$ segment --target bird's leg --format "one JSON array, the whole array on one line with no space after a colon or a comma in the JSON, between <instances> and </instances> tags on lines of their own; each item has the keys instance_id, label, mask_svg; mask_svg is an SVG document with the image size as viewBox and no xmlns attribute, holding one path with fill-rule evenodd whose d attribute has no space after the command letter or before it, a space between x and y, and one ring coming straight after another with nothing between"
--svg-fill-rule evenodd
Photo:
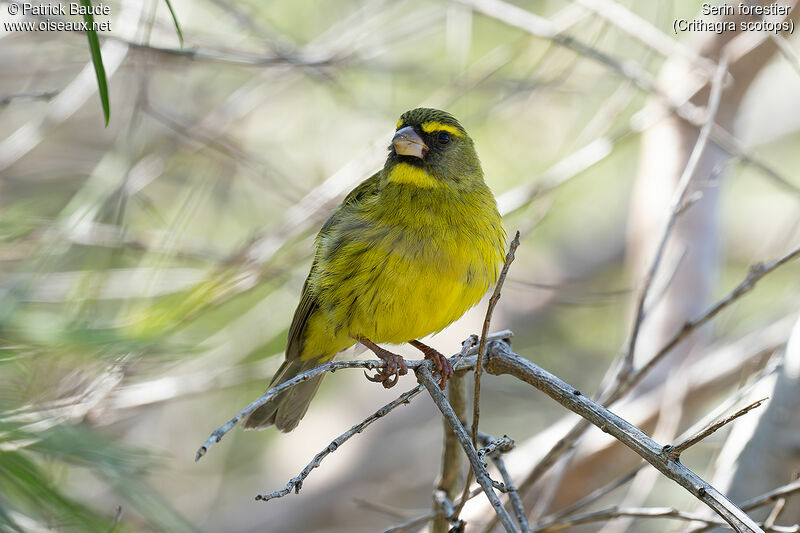
<instances>
[{"instance_id":1,"label":"bird's leg","mask_svg":"<svg viewBox=\"0 0 800 533\"><path fill-rule=\"evenodd\" d=\"M407 374L407 367L402 356L393 353L377 345L368 339L364 338L357 338L359 342L372 351L381 359L387 362L386 368L381 368L374 376L370 376L365 373L368 380L382 383L383 387L388 389L394 386L397 382L400 376Z\"/></svg>"},{"instance_id":2,"label":"bird's leg","mask_svg":"<svg viewBox=\"0 0 800 533\"><path fill-rule=\"evenodd\" d=\"M439 384L441 389L445 388L447 381L453 374L453 369L448 359L442 354L433 348L417 340L412 340L408 342L423 353L425 358L432 360L440 376Z\"/></svg>"}]
</instances>

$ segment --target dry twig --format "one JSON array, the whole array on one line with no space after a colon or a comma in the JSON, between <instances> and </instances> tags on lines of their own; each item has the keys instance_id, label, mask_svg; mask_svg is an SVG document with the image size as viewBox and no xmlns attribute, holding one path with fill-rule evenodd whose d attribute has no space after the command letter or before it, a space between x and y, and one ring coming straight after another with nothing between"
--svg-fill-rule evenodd
<instances>
[{"instance_id":1,"label":"dry twig","mask_svg":"<svg viewBox=\"0 0 800 533\"><path fill-rule=\"evenodd\" d=\"M533 533L551 533L582 524L602 522L624 517L633 518L665 518L691 522L703 522L708 527L717 527L726 525L725 521L715 518L706 516L696 513L688 513L679 511L673 508L648 507L644 508L624 508L612 507L612 508L589 512L545 524L535 529ZM769 533L798 533L800 526L768 526L765 522L763 530Z\"/></svg>"},{"instance_id":2,"label":"dry twig","mask_svg":"<svg viewBox=\"0 0 800 533\"><path fill-rule=\"evenodd\" d=\"M440 499L436 496L438 492L444 492L448 499L452 499L456 497L461 476L462 456L461 448L457 438L447 423L443 419L444 431L444 437L441 474L434 495L434 509L441 509ZM460 421L466 419L466 381L464 373L455 373L448 381L448 399ZM450 527L447 517L453 515L452 508L450 512L446 512L444 517L440 516L435 519L433 526L433 533L445 533ZM462 345L462 353L465 354L474 344L475 336L470 336Z\"/></svg>"},{"instance_id":3,"label":"dry twig","mask_svg":"<svg viewBox=\"0 0 800 533\"><path fill-rule=\"evenodd\" d=\"M478 439L478 429L480 414L480 382L482 374L483 361L486 353L487 339L488 332L494 310L500 298L502 287L508 272L509 268L515 257L515 252L519 244L520 236L520 232L517 231L514 238L510 244L504 263L493 292L489 300L480 338L477 361L474 373L474 394L473 405L472 436L473 447L477 447Z\"/></svg>"},{"instance_id":4,"label":"dry twig","mask_svg":"<svg viewBox=\"0 0 800 533\"><path fill-rule=\"evenodd\" d=\"M434 402L440 410L461 444L469 460L476 478L490 502L504 528L510 533L515 533L516 529L512 520L494 490L494 485L467 433L432 375L428 364L419 364L415 369L415 374L428 391Z\"/></svg>"},{"instance_id":5,"label":"dry twig","mask_svg":"<svg viewBox=\"0 0 800 533\"><path fill-rule=\"evenodd\" d=\"M487 335L494 309L500 297L501 290L511 264L515 257L515 251L519 245L520 233L517 231L511 243L496 285L488 304L479 345L477 361L474 372L474 395L473 399L472 444L477 449L478 437L478 430L480 414L480 383L483 367L483 359L486 353ZM456 510L455 518L456 520L466 502L472 477L472 470L467 474L461 498L461 503Z\"/></svg>"},{"instance_id":6,"label":"dry twig","mask_svg":"<svg viewBox=\"0 0 800 533\"><path fill-rule=\"evenodd\" d=\"M781 257L765 264L756 264L751 267L745 279L724 297L711 306L699 317L686 323L646 364L631 373L627 381L620 383L611 389L598 400L602 405L611 405L620 399L637 384L676 346L698 328L711 320L719 313L755 287L757 282L774 270L800 256L800 246L799 244ZM585 419L581 419L552 447L532 470L519 487L520 494L524 494L557 460L562 454L572 448L578 439L590 425Z\"/></svg>"},{"instance_id":7,"label":"dry twig","mask_svg":"<svg viewBox=\"0 0 800 533\"><path fill-rule=\"evenodd\" d=\"M663 231L653 259L637 301L634 323L627 351L617 378L621 381L625 381L633 368L636 344L641 325L644 319L644 312L646 300L662 259L667 242L679 215L684 209L682 208L691 182L701 157L707 146L720 102L724 77L727 72L728 62L728 55L723 55L717 67L712 83L709 99L707 117L679 181L670 206L670 214Z\"/></svg>"},{"instance_id":8,"label":"dry twig","mask_svg":"<svg viewBox=\"0 0 800 533\"><path fill-rule=\"evenodd\" d=\"M519 525L522 533L531 533L531 528L521 499L512 478L505 465L502 455L514 448L514 442L506 436L499 439L494 439L490 436L483 433L479 433L479 437L484 447L478 452L481 458L488 455L491 459L500 473L512 506L512 509Z\"/></svg>"},{"instance_id":9,"label":"dry twig","mask_svg":"<svg viewBox=\"0 0 800 533\"><path fill-rule=\"evenodd\" d=\"M267 494L259 494L254 498L258 501L267 501L285 496L293 491L298 495L304 481L313 470L321 465L321 461L330 454L334 452L343 444L352 437L360 433L375 421L383 417L400 405L408 404L410 400L422 391L424 386L418 385L382 407L367 418L355 425L332 441L328 446L316 455L310 463L301 471L299 475L291 479L284 488Z\"/></svg>"},{"instance_id":10,"label":"dry twig","mask_svg":"<svg viewBox=\"0 0 800 533\"><path fill-rule=\"evenodd\" d=\"M490 347L490 357L487 363L487 371L493 374L510 374L534 386L552 398L609 434L630 448L655 467L667 477L675 481L713 510L738 531L762 532L763 531L753 520L709 484L679 462L673 460L664 452L662 447L637 428L587 397L558 378L512 352L506 343L494 342Z\"/></svg>"},{"instance_id":11,"label":"dry twig","mask_svg":"<svg viewBox=\"0 0 800 533\"><path fill-rule=\"evenodd\" d=\"M353 361L335 361L324 364L299 374L290 380L270 389L243 409L225 424L216 429L206 441L198 450L196 456L196 461L203 457L214 443L218 442L246 416L256 409L284 391L312 378L327 372L334 372L340 369L353 368L372 370L383 368L386 362L377 360L357 360ZM457 362L454 369L473 368L476 357L470 357ZM488 336L487 341L507 339L513 334L507 329ZM407 361L408 368L414 369L425 361L423 359L418 361ZM471 349L466 354L475 354L475 350Z\"/></svg>"},{"instance_id":12,"label":"dry twig","mask_svg":"<svg viewBox=\"0 0 800 533\"><path fill-rule=\"evenodd\" d=\"M664 450L673 460L679 460L681 453L690 447L694 445L728 424L752 410L760 406L760 405L769 398L763 398L752 403L733 414L715 422L709 425L690 437L675 446L666 446Z\"/></svg>"}]
</instances>

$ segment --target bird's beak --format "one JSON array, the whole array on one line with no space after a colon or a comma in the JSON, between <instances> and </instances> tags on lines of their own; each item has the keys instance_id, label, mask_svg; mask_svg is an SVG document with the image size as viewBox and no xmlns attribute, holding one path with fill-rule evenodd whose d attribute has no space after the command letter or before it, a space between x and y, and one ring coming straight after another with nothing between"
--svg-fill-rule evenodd
<instances>
[{"instance_id":1,"label":"bird's beak","mask_svg":"<svg viewBox=\"0 0 800 533\"><path fill-rule=\"evenodd\" d=\"M397 131L392 140L393 146L398 155L412 156L423 159L429 148L412 126L407 126Z\"/></svg>"}]
</instances>

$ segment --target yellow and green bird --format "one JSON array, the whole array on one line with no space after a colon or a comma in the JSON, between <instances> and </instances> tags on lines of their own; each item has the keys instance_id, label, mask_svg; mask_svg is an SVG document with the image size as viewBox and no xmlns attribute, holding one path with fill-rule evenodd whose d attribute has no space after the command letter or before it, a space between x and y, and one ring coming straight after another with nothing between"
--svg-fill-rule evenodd
<instances>
[{"instance_id":1,"label":"yellow and green bird","mask_svg":"<svg viewBox=\"0 0 800 533\"><path fill-rule=\"evenodd\" d=\"M484 181L480 162L471 138L451 114L436 109L420 108L406 112L399 119L384 168L352 190L323 226L316 238L314 259L289 331L285 360L269 386L275 386L334 357L338 352L360 342L389 364L371 379L391 388L406 370L403 358L380 347L375 343L410 343L436 362L443 385L452 371L445 357L417 340L443 329L476 304L496 281L506 245L506 236L494 197ZM318 376L291 388L251 413L245 423L245 428L264 428L274 424L280 431L291 431L304 415L323 378Z\"/></svg>"}]
</instances>

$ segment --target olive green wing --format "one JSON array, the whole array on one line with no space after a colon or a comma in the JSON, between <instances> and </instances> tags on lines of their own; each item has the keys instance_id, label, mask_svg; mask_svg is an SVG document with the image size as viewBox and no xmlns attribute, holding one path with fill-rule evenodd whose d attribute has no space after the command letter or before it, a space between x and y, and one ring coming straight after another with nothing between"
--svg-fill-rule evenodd
<instances>
[{"instance_id":1,"label":"olive green wing","mask_svg":"<svg viewBox=\"0 0 800 533\"><path fill-rule=\"evenodd\" d=\"M318 305L313 289L312 281L317 272L320 249L319 244L320 240L334 231L337 225L346 213L353 209L357 209L360 202L365 198L379 189L381 172L378 172L360 184L349 193L322 227L316 238L316 246L315 257L309 274L304 284L300 302L295 312L289 331L286 353L286 360L299 358L301 354L305 329L308 322Z\"/></svg>"}]
</instances>

